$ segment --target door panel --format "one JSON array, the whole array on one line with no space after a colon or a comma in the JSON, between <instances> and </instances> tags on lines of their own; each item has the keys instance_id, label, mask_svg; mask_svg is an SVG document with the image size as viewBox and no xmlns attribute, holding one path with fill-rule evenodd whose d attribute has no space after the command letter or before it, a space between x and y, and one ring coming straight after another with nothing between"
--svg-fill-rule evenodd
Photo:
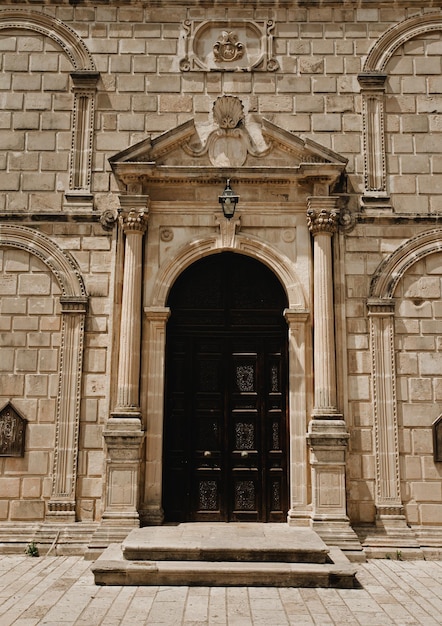
<instances>
[{"instance_id":1,"label":"door panel","mask_svg":"<svg viewBox=\"0 0 442 626\"><path fill-rule=\"evenodd\" d=\"M172 349L168 355L171 377L167 390L165 441L164 505L168 521L283 521L287 510L287 465L285 403L282 381L285 358L282 341L260 337L238 338L230 336L207 340L190 336L183 342L178 340L171 345L180 345L179 350Z\"/></svg>"}]
</instances>

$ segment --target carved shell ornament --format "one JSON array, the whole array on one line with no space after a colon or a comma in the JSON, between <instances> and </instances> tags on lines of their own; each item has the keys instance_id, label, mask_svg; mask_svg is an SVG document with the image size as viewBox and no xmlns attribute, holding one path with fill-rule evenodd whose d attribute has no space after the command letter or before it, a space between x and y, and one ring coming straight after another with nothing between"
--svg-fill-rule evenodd
<instances>
[{"instance_id":1,"label":"carved shell ornament","mask_svg":"<svg viewBox=\"0 0 442 626\"><path fill-rule=\"evenodd\" d=\"M240 100L233 96L221 96L215 102L213 108L213 115L216 122L221 129L235 129L244 118L244 113L243 106Z\"/></svg>"},{"instance_id":2,"label":"carved shell ornament","mask_svg":"<svg viewBox=\"0 0 442 626\"><path fill-rule=\"evenodd\" d=\"M236 33L232 31L223 31L213 47L214 58L216 62L232 62L240 59L244 56L245 45L238 41L238 37Z\"/></svg>"}]
</instances>

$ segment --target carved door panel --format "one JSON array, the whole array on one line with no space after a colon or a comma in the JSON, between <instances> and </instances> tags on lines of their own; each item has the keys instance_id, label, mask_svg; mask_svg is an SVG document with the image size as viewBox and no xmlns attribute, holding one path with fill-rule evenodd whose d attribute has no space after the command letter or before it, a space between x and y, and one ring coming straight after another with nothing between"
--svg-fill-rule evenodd
<instances>
[{"instance_id":1,"label":"carved door panel","mask_svg":"<svg viewBox=\"0 0 442 626\"><path fill-rule=\"evenodd\" d=\"M284 378L285 374L285 356L283 343L280 339L257 337L240 338L225 336L217 338L188 337L174 342L174 348L169 356L170 382L168 386L166 410L167 418L166 427L164 504L167 520L174 521L284 521L287 510L287 464Z\"/></svg>"}]
</instances>

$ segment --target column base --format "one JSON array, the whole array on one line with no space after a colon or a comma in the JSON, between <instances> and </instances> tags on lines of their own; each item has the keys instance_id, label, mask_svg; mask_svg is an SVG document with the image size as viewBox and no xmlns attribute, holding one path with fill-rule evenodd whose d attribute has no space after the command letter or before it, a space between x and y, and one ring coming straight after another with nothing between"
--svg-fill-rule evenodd
<instances>
[{"instance_id":1,"label":"column base","mask_svg":"<svg viewBox=\"0 0 442 626\"><path fill-rule=\"evenodd\" d=\"M299 509L295 507L289 510L287 516L287 522L289 526L294 527L310 527L311 515L311 509L310 505Z\"/></svg>"},{"instance_id":2,"label":"column base","mask_svg":"<svg viewBox=\"0 0 442 626\"><path fill-rule=\"evenodd\" d=\"M164 524L164 510L160 507L148 507L140 509L140 517L142 526L158 526Z\"/></svg>"},{"instance_id":3,"label":"column base","mask_svg":"<svg viewBox=\"0 0 442 626\"><path fill-rule=\"evenodd\" d=\"M366 553L369 558L416 559L423 559L424 555L414 532L408 525L405 515L401 514L402 507L392 507L392 514L379 509L376 519L375 526L370 528L361 539Z\"/></svg>"},{"instance_id":4,"label":"column base","mask_svg":"<svg viewBox=\"0 0 442 626\"><path fill-rule=\"evenodd\" d=\"M47 508L45 518L48 522L68 524L76 522L76 514L75 510L76 506L75 501L51 500L47 504Z\"/></svg>"}]
</instances>

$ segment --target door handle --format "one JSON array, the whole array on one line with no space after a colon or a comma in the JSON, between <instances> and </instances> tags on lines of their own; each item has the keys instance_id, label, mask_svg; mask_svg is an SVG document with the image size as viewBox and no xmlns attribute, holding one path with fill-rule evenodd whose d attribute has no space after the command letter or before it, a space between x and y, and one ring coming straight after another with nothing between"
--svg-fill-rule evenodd
<instances>
[{"instance_id":1,"label":"door handle","mask_svg":"<svg viewBox=\"0 0 442 626\"><path fill-rule=\"evenodd\" d=\"M241 450L241 457L244 458L248 458L249 456L249 455L248 451L243 450L242 452Z\"/></svg>"},{"instance_id":2,"label":"door handle","mask_svg":"<svg viewBox=\"0 0 442 626\"><path fill-rule=\"evenodd\" d=\"M206 450L205 452L204 450L204 454L203 452L205 458L211 457L212 455L211 451Z\"/></svg>"}]
</instances>

